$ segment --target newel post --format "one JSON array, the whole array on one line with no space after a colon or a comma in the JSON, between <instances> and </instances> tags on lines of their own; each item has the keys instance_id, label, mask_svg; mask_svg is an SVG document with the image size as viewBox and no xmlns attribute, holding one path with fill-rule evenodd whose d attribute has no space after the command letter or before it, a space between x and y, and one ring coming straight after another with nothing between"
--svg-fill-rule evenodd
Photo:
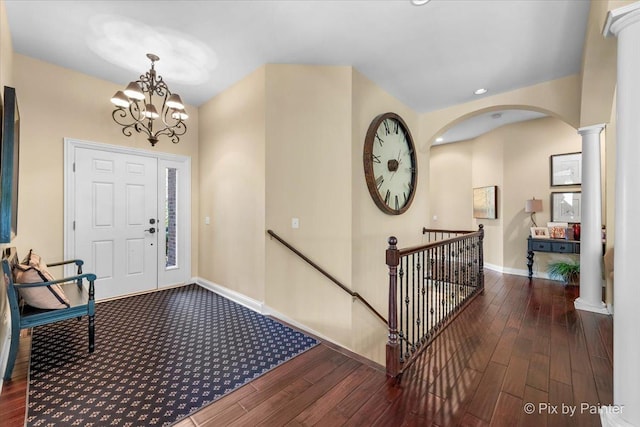
<instances>
[{"instance_id":1,"label":"newel post","mask_svg":"<svg viewBox=\"0 0 640 427\"><path fill-rule=\"evenodd\" d=\"M388 240L389 246L386 252L386 261L389 271L389 279L388 322L389 327L388 342L386 346L386 369L388 377L397 377L400 372L400 345L398 340L397 317L397 268L399 264L399 252L396 246L397 242L397 237L391 236Z\"/></svg>"},{"instance_id":2,"label":"newel post","mask_svg":"<svg viewBox=\"0 0 640 427\"><path fill-rule=\"evenodd\" d=\"M484 232L484 228L483 224L479 224L479 254L478 258L479 268L479 284L482 294L484 291L484 263L483 248Z\"/></svg>"}]
</instances>

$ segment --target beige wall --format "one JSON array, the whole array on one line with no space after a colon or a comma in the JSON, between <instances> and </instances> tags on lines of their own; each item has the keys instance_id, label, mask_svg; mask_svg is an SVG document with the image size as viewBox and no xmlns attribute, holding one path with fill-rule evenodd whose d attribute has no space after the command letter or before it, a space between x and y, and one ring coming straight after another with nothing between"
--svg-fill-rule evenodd
<instances>
[{"instance_id":1,"label":"beige wall","mask_svg":"<svg viewBox=\"0 0 640 427\"><path fill-rule=\"evenodd\" d=\"M550 117L504 126L475 139L459 143L436 145L431 148L431 167L433 172L431 178L432 210L438 217L438 221L431 220L430 225L435 228L474 228L481 222L485 227L485 262L493 268L519 274L526 274L526 240L529 234L530 218L524 211L525 201L533 197L543 200L543 211L536 214L537 225L544 226L550 221L550 193L558 191L579 191L581 187L551 187L549 179L549 157L553 154L581 151L581 139L576 130L556 118ZM499 215L497 220L472 220L472 200L470 189L487 185L499 185ZM549 260L558 256L536 253L534 271L545 274ZM455 203L435 203L449 199L454 194L466 194ZM459 174L462 168L468 168L470 173Z\"/></svg>"},{"instance_id":2,"label":"beige wall","mask_svg":"<svg viewBox=\"0 0 640 427\"><path fill-rule=\"evenodd\" d=\"M258 301L264 301L265 297L265 143L266 138L265 111L265 77L266 67L261 67L245 79L203 105L200 109L200 147L198 160L200 172L200 189L202 197L197 221L200 225L199 243L200 253L200 277L241 293ZM205 225L205 217L210 217L210 225Z\"/></svg>"},{"instance_id":3,"label":"beige wall","mask_svg":"<svg viewBox=\"0 0 640 427\"><path fill-rule=\"evenodd\" d=\"M63 256L63 138L68 137L76 139L147 149L152 148L141 134L126 138L112 119L110 98L121 86L21 55L15 54L13 66L14 78L21 118L20 153L20 193L18 209L18 234L12 242L20 254L31 248L37 248L46 260L60 260ZM197 159L198 147L198 113L196 108L189 107L189 130L178 145L162 139L153 150L189 156ZM192 163L192 274L197 276L198 230L196 217L199 200L198 173L198 163Z\"/></svg>"},{"instance_id":4,"label":"beige wall","mask_svg":"<svg viewBox=\"0 0 640 427\"><path fill-rule=\"evenodd\" d=\"M426 225L426 217L429 189L428 183L429 171L428 153L417 152L418 172L418 180L415 197L410 208L402 215L386 215L375 205L366 185L363 166L363 150L365 135L372 120L381 113L394 112L400 115L406 122L417 145L420 138L417 114L360 73L354 70L353 77L353 118L351 160L353 172L352 184L353 262L353 289L363 296L387 319L388 313L388 270L385 263L385 251L388 246L388 238L393 235L397 237L399 247L413 246L422 243L422 227ZM387 334L383 323L362 307L361 303L355 303L353 313L353 327L352 344L355 351L384 364L384 346Z\"/></svg>"},{"instance_id":5,"label":"beige wall","mask_svg":"<svg viewBox=\"0 0 640 427\"><path fill-rule=\"evenodd\" d=\"M3 89L5 85L12 86L13 82L13 54L12 42L4 0L0 0L0 98L3 97Z\"/></svg>"},{"instance_id":6,"label":"beige wall","mask_svg":"<svg viewBox=\"0 0 640 427\"><path fill-rule=\"evenodd\" d=\"M383 363L386 332L383 323L330 281L265 234L265 229L271 229L351 289L361 293L386 317L388 286L384 255L388 237L395 233L404 247L420 243L428 195L428 157L420 153L418 192L409 211L400 217L386 215L375 206L365 184L362 160L364 136L373 117L383 112L396 111L416 133L418 115L351 68L269 64L204 105L200 110L200 161L202 198L200 217L211 216L211 226L202 225L200 237L200 271L202 277L265 303L267 308L307 326L335 342ZM299 218L300 228L291 228L291 218Z\"/></svg>"},{"instance_id":7,"label":"beige wall","mask_svg":"<svg viewBox=\"0 0 640 427\"><path fill-rule=\"evenodd\" d=\"M484 227L484 260L486 264L495 265L502 265L503 253L503 224L508 223L510 218L505 216L506 199L504 195L508 178L505 174L505 142L502 138L494 139L485 134L477 138L473 146L473 155L471 161L472 188L477 188L497 185L497 200L498 204L497 219L474 219L471 229L477 229L481 223ZM472 214L472 209L468 214Z\"/></svg>"},{"instance_id":8,"label":"beige wall","mask_svg":"<svg viewBox=\"0 0 640 427\"><path fill-rule=\"evenodd\" d=\"M435 145L430 150L430 166L429 187L430 215L427 219L427 224L431 227L439 229L458 230L473 230L472 203L473 192L472 166L474 144L473 139L452 144Z\"/></svg>"},{"instance_id":9,"label":"beige wall","mask_svg":"<svg viewBox=\"0 0 640 427\"><path fill-rule=\"evenodd\" d=\"M583 53L580 122L580 126L588 126L596 124L606 123L610 118L615 90L616 76L617 41L614 37L607 38L603 37L602 32L604 23L611 4L606 1L592 1L590 11Z\"/></svg>"},{"instance_id":10,"label":"beige wall","mask_svg":"<svg viewBox=\"0 0 640 427\"><path fill-rule=\"evenodd\" d=\"M352 260L351 187L351 67L337 67L287 65L266 65L266 227L274 231L347 286L351 287ZM351 328L351 297L290 252L274 240L268 239L266 246L266 302L268 306L336 341L350 348ZM291 225L292 218L299 218L299 229L293 229Z\"/></svg>"}]
</instances>

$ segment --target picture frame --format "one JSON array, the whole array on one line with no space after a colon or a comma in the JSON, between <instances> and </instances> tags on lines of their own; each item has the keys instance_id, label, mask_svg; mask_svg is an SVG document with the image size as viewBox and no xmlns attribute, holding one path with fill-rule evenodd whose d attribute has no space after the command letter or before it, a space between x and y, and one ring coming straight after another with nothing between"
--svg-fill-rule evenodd
<instances>
[{"instance_id":1,"label":"picture frame","mask_svg":"<svg viewBox=\"0 0 640 427\"><path fill-rule=\"evenodd\" d=\"M574 192L551 192L551 222L576 223L581 223L581 192L576 191Z\"/></svg>"},{"instance_id":2,"label":"picture frame","mask_svg":"<svg viewBox=\"0 0 640 427\"><path fill-rule=\"evenodd\" d=\"M550 238L555 239L568 239L567 231L568 233L568 222L547 222L547 228L549 231Z\"/></svg>"},{"instance_id":3,"label":"picture frame","mask_svg":"<svg viewBox=\"0 0 640 427\"><path fill-rule=\"evenodd\" d=\"M4 106L2 114L2 133L0 141L0 213L0 243L9 243L17 234L19 160L20 118L15 89L11 87L4 86Z\"/></svg>"},{"instance_id":4,"label":"picture frame","mask_svg":"<svg viewBox=\"0 0 640 427\"><path fill-rule=\"evenodd\" d=\"M559 154L550 156L550 179L552 187L577 185L581 185L582 163L582 152L575 152L573 153Z\"/></svg>"},{"instance_id":5,"label":"picture frame","mask_svg":"<svg viewBox=\"0 0 640 427\"><path fill-rule=\"evenodd\" d=\"M549 231L548 228L544 227L531 227L530 230L531 236L532 238L541 239L549 239L550 237Z\"/></svg>"},{"instance_id":6,"label":"picture frame","mask_svg":"<svg viewBox=\"0 0 640 427\"><path fill-rule=\"evenodd\" d=\"M484 219L497 219L498 215L497 208L497 186L484 186L486 187L473 188L473 218Z\"/></svg>"}]
</instances>

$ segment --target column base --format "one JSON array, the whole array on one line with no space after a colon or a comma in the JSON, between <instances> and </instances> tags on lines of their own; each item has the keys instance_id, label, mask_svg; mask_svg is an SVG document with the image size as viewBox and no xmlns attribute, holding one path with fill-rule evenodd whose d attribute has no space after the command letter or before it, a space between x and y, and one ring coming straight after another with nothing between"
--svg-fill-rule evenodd
<instances>
[{"instance_id":1,"label":"column base","mask_svg":"<svg viewBox=\"0 0 640 427\"><path fill-rule=\"evenodd\" d=\"M614 406L605 406L601 407L599 411L600 413L601 423L603 427L635 427L623 419L621 413L621 407L613 405Z\"/></svg>"},{"instance_id":2,"label":"column base","mask_svg":"<svg viewBox=\"0 0 640 427\"><path fill-rule=\"evenodd\" d=\"M607 309L605 304L602 302L595 304L590 303L581 298L577 298L574 302L575 309L609 315L611 313Z\"/></svg>"}]
</instances>

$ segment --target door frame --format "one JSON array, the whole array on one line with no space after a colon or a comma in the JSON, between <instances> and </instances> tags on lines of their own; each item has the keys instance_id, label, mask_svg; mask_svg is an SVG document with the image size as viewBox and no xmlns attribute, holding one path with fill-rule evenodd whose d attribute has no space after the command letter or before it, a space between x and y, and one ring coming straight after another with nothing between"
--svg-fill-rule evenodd
<instances>
[{"instance_id":1,"label":"door frame","mask_svg":"<svg viewBox=\"0 0 640 427\"><path fill-rule=\"evenodd\" d=\"M75 253L75 237L74 233L75 186L74 171L75 149L80 148L149 157L155 158L160 166L162 160L183 165L184 175L189 178L181 181L181 189L184 193L184 205L179 209L185 213L181 217L180 228L184 237L184 257L183 262L186 269L184 283L191 279L191 238L192 234L191 221L191 158L187 156L95 142L64 137L64 186L63 201L64 205L63 220L63 243L64 259L70 259L79 257ZM161 280L163 264L158 263L157 289L171 285L166 284L160 285ZM71 267L67 266L64 273L66 277L75 274ZM158 185L158 193L164 201L164 185ZM158 166L158 181L160 181L161 171ZM160 197L157 204L160 205Z\"/></svg>"}]
</instances>

